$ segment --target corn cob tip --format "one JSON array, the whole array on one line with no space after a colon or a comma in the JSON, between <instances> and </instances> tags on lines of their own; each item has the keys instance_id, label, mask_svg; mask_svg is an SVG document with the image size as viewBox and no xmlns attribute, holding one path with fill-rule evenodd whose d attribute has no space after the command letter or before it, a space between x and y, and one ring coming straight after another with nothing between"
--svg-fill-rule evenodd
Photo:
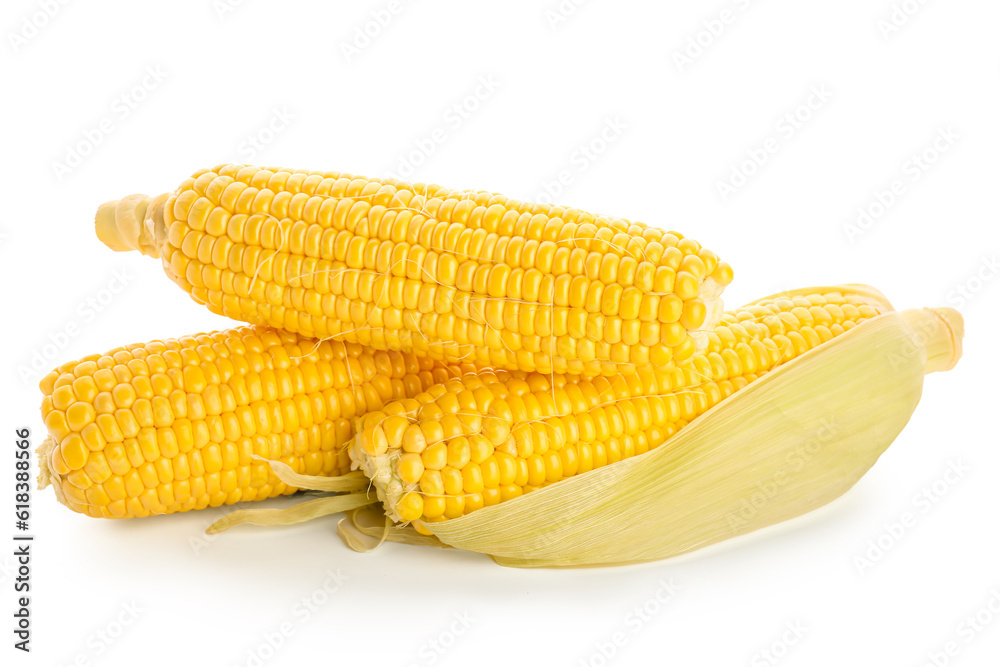
<instances>
[{"instance_id":1,"label":"corn cob tip","mask_svg":"<svg viewBox=\"0 0 1000 667\"><path fill-rule=\"evenodd\" d=\"M52 487L57 499L62 505L67 505L67 500L61 486L61 477L58 472L52 469L50 465L50 458L52 450L56 447L56 440L49 434L39 446L36 450L38 470L39 472L37 479L39 490L43 490L51 486Z\"/></svg>"},{"instance_id":2,"label":"corn cob tip","mask_svg":"<svg viewBox=\"0 0 1000 667\"><path fill-rule=\"evenodd\" d=\"M924 349L926 354L925 372L929 373L952 370L962 356L962 340L964 336L964 323L962 315L950 307L916 309L903 311L902 314L913 331L913 345Z\"/></svg>"},{"instance_id":3,"label":"corn cob tip","mask_svg":"<svg viewBox=\"0 0 1000 667\"><path fill-rule=\"evenodd\" d=\"M55 444L54 440L51 436L47 436L36 450L38 461L38 489L42 490L48 487L51 483L53 475L48 463L50 453Z\"/></svg>"},{"instance_id":4,"label":"corn cob tip","mask_svg":"<svg viewBox=\"0 0 1000 667\"><path fill-rule=\"evenodd\" d=\"M95 230L99 239L111 249L120 252L137 250L143 254L156 258L160 256L160 248L166 236L166 230L163 218L163 211L168 195L164 194L153 197L142 194L133 194L118 200L106 202L99 207L95 216Z\"/></svg>"}]
</instances>

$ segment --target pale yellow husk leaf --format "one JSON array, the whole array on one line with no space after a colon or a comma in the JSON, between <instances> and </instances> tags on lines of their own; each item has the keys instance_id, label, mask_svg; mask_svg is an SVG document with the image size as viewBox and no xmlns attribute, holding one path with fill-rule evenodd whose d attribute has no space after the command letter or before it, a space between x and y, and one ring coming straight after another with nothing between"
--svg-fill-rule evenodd
<instances>
[{"instance_id":1,"label":"pale yellow husk leaf","mask_svg":"<svg viewBox=\"0 0 1000 667\"><path fill-rule=\"evenodd\" d=\"M363 490L370 486L370 482L363 472L355 471L340 476L330 477L307 475L295 472L289 465L283 462L255 455L251 458L268 463L275 474L281 481L289 486L304 489L327 492L354 492Z\"/></svg>"},{"instance_id":2,"label":"pale yellow husk leaf","mask_svg":"<svg viewBox=\"0 0 1000 667\"><path fill-rule=\"evenodd\" d=\"M362 471L356 471L335 478L300 474L283 462L254 456L254 458L267 462L276 476L285 484L303 489L328 492L348 492L350 495L336 495L299 503L283 509L249 509L232 512L209 527L206 532L217 533L242 523L251 523L259 525L284 525L301 522L333 513L343 512L347 515L338 522L337 533L345 544L354 551L363 552L371 551L387 541L425 546L448 547L435 537L422 535L409 525L396 525L384 515L370 481Z\"/></svg>"},{"instance_id":3,"label":"pale yellow husk leaf","mask_svg":"<svg viewBox=\"0 0 1000 667\"><path fill-rule=\"evenodd\" d=\"M337 534L348 547L355 551L362 552L371 551L387 541L415 545L449 548L437 538L421 534L409 525L396 525L387 517L378 504L373 504L347 512L347 516L338 522Z\"/></svg>"},{"instance_id":4,"label":"pale yellow husk leaf","mask_svg":"<svg viewBox=\"0 0 1000 667\"><path fill-rule=\"evenodd\" d=\"M693 421L664 445L648 453L554 484L513 500L428 526L445 545L491 555L501 565L524 567L557 567L623 564L667 558L804 514L837 498L853 486L902 430L920 399L924 373L951 368L960 353L961 317L949 309L930 309L881 314L764 376Z\"/></svg>"},{"instance_id":5,"label":"pale yellow husk leaf","mask_svg":"<svg viewBox=\"0 0 1000 667\"><path fill-rule=\"evenodd\" d=\"M375 493L353 493L342 495L334 495L298 503L286 508L245 509L231 512L208 527L205 532L209 534L217 534L237 525L248 524L267 526L285 525L307 521L326 515L344 512L376 502Z\"/></svg>"}]
</instances>

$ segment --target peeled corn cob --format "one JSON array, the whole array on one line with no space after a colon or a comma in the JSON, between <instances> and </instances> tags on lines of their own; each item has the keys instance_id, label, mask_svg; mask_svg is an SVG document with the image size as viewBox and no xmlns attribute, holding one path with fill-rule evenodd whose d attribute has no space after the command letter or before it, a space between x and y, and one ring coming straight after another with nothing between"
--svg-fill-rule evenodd
<instances>
[{"instance_id":1,"label":"peeled corn cob","mask_svg":"<svg viewBox=\"0 0 1000 667\"><path fill-rule=\"evenodd\" d=\"M351 341L381 349L409 351L440 360L527 371L614 375L654 365L660 367L690 358L721 314L720 292L732 279L731 267L690 239L633 222L560 207L520 202L487 192L451 191L432 185L368 179L332 172L306 172L228 164L195 173L171 195L134 195L100 206L95 221L98 237L115 251L136 250L161 260L167 275L213 312L255 324L266 324L315 338Z\"/></svg>"},{"instance_id":2,"label":"peeled corn cob","mask_svg":"<svg viewBox=\"0 0 1000 667\"><path fill-rule=\"evenodd\" d=\"M75 511L98 517L121 518L170 513L289 494L298 490L280 481L258 457L284 462L297 472L315 476L347 475L351 465L346 445L353 436L353 418L390 401L413 396L470 368L444 364L398 352L372 351L352 343L320 342L270 328L247 326L225 331L132 345L62 365L42 379L42 417L50 435L39 450L42 488L51 481L59 500Z\"/></svg>"},{"instance_id":3,"label":"peeled corn cob","mask_svg":"<svg viewBox=\"0 0 1000 667\"><path fill-rule=\"evenodd\" d=\"M962 318L954 309L942 308L895 312L879 293L859 285L788 292L753 304L718 327L719 361L726 361L726 351L761 335L778 340L785 335L791 360L781 358L736 392L709 408L719 386L735 380L708 379L695 419L672 435L668 444L580 474L541 482L533 492L483 507L439 520L392 526L392 518L417 517L415 506L438 494L420 494L403 484L402 461L385 453L427 444L428 436L447 438L446 420L456 430L479 432L495 450L512 445L526 455L525 444L505 424L546 407L540 391L532 393L530 376L461 389L469 377L437 386L412 401L399 401L363 418L351 449L375 484L386 513L383 524L363 481L342 490L355 492L316 500L317 507L267 513L252 509L232 513L209 528L214 533L240 523L283 524L346 509L337 531L350 547L364 551L385 540L458 548L485 553L504 566L541 567L617 564L666 558L803 514L845 493L873 464L903 428L919 401L924 374L951 369L961 356ZM536 430L531 441L561 452L584 431L581 409ZM551 406L561 411L560 404L593 398L581 389L577 399L558 386ZM275 474L308 489L313 482L275 463ZM645 388L624 398L625 405L651 405ZM709 371L728 378L736 370L709 359ZM452 494L445 488L445 513L450 498L460 498L457 486ZM862 306L848 303L851 294L866 300ZM635 407L636 423L645 409ZM472 440L465 432L454 437Z\"/></svg>"},{"instance_id":4,"label":"peeled corn cob","mask_svg":"<svg viewBox=\"0 0 1000 667\"><path fill-rule=\"evenodd\" d=\"M479 372L450 380L412 398L391 403L360 418L357 437L351 442L351 458L373 479L391 520L401 522L420 520L420 524L450 519L508 500L556 482L654 449L699 415L763 375L866 320L892 309L882 295L869 288L843 286L776 295L727 313L710 334L707 351L676 370L647 369L625 377L584 379L573 376L512 372Z\"/></svg>"}]
</instances>

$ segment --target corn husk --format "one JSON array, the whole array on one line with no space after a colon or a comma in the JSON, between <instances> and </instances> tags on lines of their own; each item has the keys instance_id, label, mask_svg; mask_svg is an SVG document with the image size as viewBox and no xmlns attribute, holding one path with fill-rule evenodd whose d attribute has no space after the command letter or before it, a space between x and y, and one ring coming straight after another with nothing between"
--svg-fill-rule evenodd
<instances>
[{"instance_id":1,"label":"corn husk","mask_svg":"<svg viewBox=\"0 0 1000 667\"><path fill-rule=\"evenodd\" d=\"M387 541L415 545L449 548L437 538L421 534L409 525L396 525L386 515L378 504L372 504L347 512L345 517L338 522L337 534L346 545L354 551L363 552L371 551Z\"/></svg>"},{"instance_id":2,"label":"corn husk","mask_svg":"<svg viewBox=\"0 0 1000 667\"><path fill-rule=\"evenodd\" d=\"M229 513L208 527L205 532L209 534L216 534L238 525L247 524L266 526L287 525L311 520L322 516L349 511L375 502L378 498L373 493L355 493L340 495L330 495L299 503L286 508L243 509Z\"/></svg>"},{"instance_id":3,"label":"corn husk","mask_svg":"<svg viewBox=\"0 0 1000 667\"><path fill-rule=\"evenodd\" d=\"M546 487L516 499L458 518L428 525L445 545L488 554L501 565L521 567L557 567L623 564L667 558L804 514L837 498L853 486L904 428L920 398L924 373L951 368L960 353L961 317L949 309L888 312L864 323L755 381L689 424L664 445L645 454Z\"/></svg>"}]
</instances>

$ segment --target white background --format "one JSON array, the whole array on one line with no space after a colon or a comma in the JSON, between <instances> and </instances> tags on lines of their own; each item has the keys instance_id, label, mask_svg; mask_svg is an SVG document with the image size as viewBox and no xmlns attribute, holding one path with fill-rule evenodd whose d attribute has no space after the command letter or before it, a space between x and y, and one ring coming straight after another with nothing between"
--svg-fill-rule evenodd
<instances>
[{"instance_id":1,"label":"white background","mask_svg":"<svg viewBox=\"0 0 1000 667\"><path fill-rule=\"evenodd\" d=\"M164 193L196 169L232 160L383 176L418 166L408 178L537 199L566 171L556 202L676 229L699 240L734 265L736 276L724 299L733 306L781 289L852 281L876 285L899 307L956 306L967 319L966 356L955 371L929 377L916 417L874 468L848 495L807 517L670 561L611 569L524 571L501 568L482 555L391 545L365 556L348 551L334 535L334 520L272 530L245 528L206 542L200 533L219 511L113 523L79 516L58 504L50 490L33 494L32 655L11 649L12 549L0 547L4 664L247 665L263 650L264 664L491 665L923 665L954 640L957 656L937 655L938 664L993 665L1000 652L1000 612L983 611L978 631L965 620L991 602L1000 611L997 408L997 250L999 7L994 1L895 2L912 14L895 14L892 0L655 2L589 0L557 16L558 1L486 3L403 0L387 25L352 55L344 50L389 2L234 2L234 8L212 0L52 2L51 19L39 13L46 2L10 0L0 12L2 109L0 264L5 305L0 534L6 545L13 531L13 429L30 425L35 446L43 439L34 358L45 367L128 343L230 326L191 301L147 257L111 253L93 235L96 205L135 192ZM598 649L619 631L625 643L606 664ZM866 230L848 234L861 206L876 212ZM293 632L274 653L266 639L287 621ZM732 182L734 169L752 173L724 199L718 184ZM898 178L903 192L880 212L878 201ZM655 602L662 580L679 587L669 603ZM317 593L337 570L345 580L332 595ZM916 519L898 538L886 532L907 513ZM759 167L743 162L766 146L775 149ZM306 616L296 604L313 595L322 602ZM924 170L911 160L927 151L935 161ZM915 498L937 484L934 503ZM968 470L944 481L952 464ZM451 645L437 654L431 640Z\"/></svg>"}]
</instances>

